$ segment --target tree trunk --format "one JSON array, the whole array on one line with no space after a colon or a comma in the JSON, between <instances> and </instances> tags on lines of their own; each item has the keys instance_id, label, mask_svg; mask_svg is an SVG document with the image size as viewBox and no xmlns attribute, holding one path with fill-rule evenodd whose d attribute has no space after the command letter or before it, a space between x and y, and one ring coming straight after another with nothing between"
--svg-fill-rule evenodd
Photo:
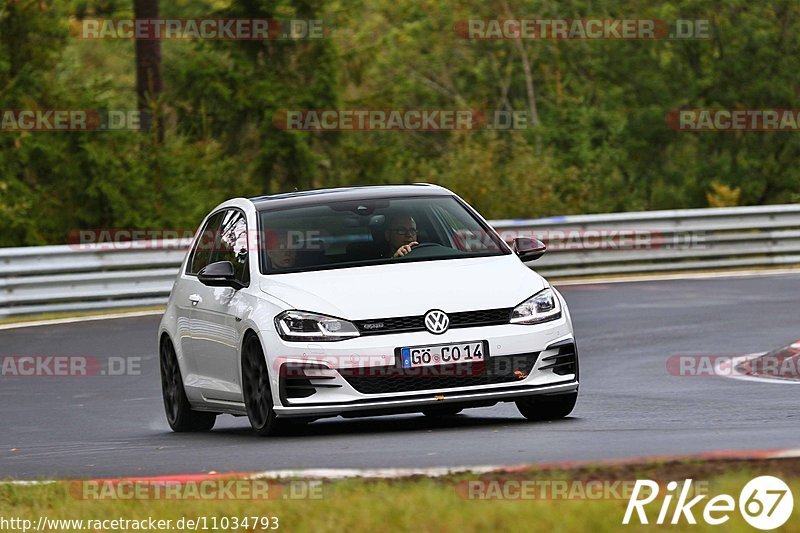
<instances>
[{"instance_id":1,"label":"tree trunk","mask_svg":"<svg viewBox=\"0 0 800 533\"><path fill-rule=\"evenodd\" d=\"M145 131L151 131L155 128L155 139L158 144L162 143L164 134L162 121L157 109L158 100L163 88L161 74L161 53L159 40L136 40L135 44L136 60L136 80L137 102L140 115L140 130ZM159 19L159 0L133 0L134 6L134 18L139 19Z\"/></svg>"},{"instance_id":2,"label":"tree trunk","mask_svg":"<svg viewBox=\"0 0 800 533\"><path fill-rule=\"evenodd\" d=\"M513 39L513 43L519 53L522 64L525 81L527 98L528 100L531 126L535 127L538 126L539 122L533 78L532 70L525 47L521 39ZM501 0L500 4L507 17L514 18L507 0Z\"/></svg>"}]
</instances>

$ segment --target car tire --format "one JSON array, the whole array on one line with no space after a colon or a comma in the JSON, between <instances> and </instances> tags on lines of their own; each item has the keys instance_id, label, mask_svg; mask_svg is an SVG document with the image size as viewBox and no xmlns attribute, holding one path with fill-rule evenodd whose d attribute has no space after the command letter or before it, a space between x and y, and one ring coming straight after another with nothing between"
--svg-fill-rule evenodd
<instances>
[{"instance_id":1,"label":"car tire","mask_svg":"<svg viewBox=\"0 0 800 533\"><path fill-rule=\"evenodd\" d=\"M192 409L186 395L177 356L171 340L165 336L162 340L160 348L160 365L162 388L162 394L167 420L172 430L176 432L201 432L211 430L216 422L217 413L198 411Z\"/></svg>"},{"instance_id":2,"label":"car tire","mask_svg":"<svg viewBox=\"0 0 800 533\"><path fill-rule=\"evenodd\" d=\"M246 339L243 346L242 361L242 385L244 401L248 418L254 431L261 436L274 436L288 433L297 428L297 424L293 424L289 421L278 419L274 410L268 369L264 354L259 338L254 333Z\"/></svg>"},{"instance_id":3,"label":"car tire","mask_svg":"<svg viewBox=\"0 0 800 533\"><path fill-rule=\"evenodd\" d=\"M555 395L539 395L522 398L516 401L516 405L520 413L528 420L537 421L554 420L566 417L571 413L575 406L578 394L576 390L575 392Z\"/></svg>"},{"instance_id":4,"label":"car tire","mask_svg":"<svg viewBox=\"0 0 800 533\"><path fill-rule=\"evenodd\" d=\"M436 407L422 410L422 412L425 416L434 418L455 416L461 412L464 408L452 407Z\"/></svg>"}]
</instances>

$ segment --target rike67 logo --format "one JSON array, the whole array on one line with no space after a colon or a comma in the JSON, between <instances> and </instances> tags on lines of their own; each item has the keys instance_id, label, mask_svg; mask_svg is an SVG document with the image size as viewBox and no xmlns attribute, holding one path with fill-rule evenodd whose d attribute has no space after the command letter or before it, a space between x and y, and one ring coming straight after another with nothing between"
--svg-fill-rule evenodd
<instances>
[{"instance_id":1,"label":"rike67 logo","mask_svg":"<svg viewBox=\"0 0 800 533\"><path fill-rule=\"evenodd\" d=\"M738 499L738 510L747 523L760 530L770 530L780 527L789 519L793 510L793 494L785 482L775 476L760 476L749 481L740 492ZM702 506L695 507L708 495L704 494L689 499L692 492L692 479L685 479L680 489L677 481L669 482L654 524L662 524L697 523L694 512L701 513L702 518L708 525L721 525L727 522L737 507L737 503L732 495L722 494L712 497ZM659 494L659 484L650 480L636 480L622 523L628 525L635 514L640 524L649 524L647 505L655 501ZM677 499L673 509L672 503L677 495Z\"/></svg>"}]
</instances>

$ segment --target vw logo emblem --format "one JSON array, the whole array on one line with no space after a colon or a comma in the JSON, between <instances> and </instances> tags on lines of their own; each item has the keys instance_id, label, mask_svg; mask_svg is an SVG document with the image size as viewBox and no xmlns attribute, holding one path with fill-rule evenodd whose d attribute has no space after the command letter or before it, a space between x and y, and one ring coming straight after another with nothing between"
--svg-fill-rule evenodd
<instances>
[{"instance_id":1,"label":"vw logo emblem","mask_svg":"<svg viewBox=\"0 0 800 533\"><path fill-rule=\"evenodd\" d=\"M448 330L449 324L449 317L443 311L437 310L431 310L424 317L425 326L432 334L441 334Z\"/></svg>"}]
</instances>

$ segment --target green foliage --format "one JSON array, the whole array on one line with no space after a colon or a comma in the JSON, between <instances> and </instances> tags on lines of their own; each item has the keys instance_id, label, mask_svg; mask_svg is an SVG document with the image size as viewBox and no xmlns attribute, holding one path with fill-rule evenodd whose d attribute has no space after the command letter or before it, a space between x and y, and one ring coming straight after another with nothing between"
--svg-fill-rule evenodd
<instances>
[{"instance_id":1,"label":"green foliage","mask_svg":"<svg viewBox=\"0 0 800 533\"><path fill-rule=\"evenodd\" d=\"M729 187L716 181L713 181L710 186L711 190L705 194L710 207L728 207L737 206L741 195L741 189Z\"/></svg>"},{"instance_id":2,"label":"green foliage","mask_svg":"<svg viewBox=\"0 0 800 533\"><path fill-rule=\"evenodd\" d=\"M137 131L78 133L0 131L0 247L62 242L72 229L85 228L191 228L215 204L227 198L311 187L430 181L452 188L490 218L547 216L558 214L792 202L800 200L800 172L792 162L800 153L800 136L791 132L676 132L665 125L669 110L701 108L800 108L795 58L800 54L800 4L776 0L766 2L679 0L655 4L641 0L490 1L374 0L177 0L161 3L162 17L280 18L321 19L329 34L326 39L250 41L164 41L162 47L165 91L156 103L167 122L164 143ZM0 109L135 109L133 42L78 40L74 31L83 17L130 18L131 0L7 0L0 8ZM529 110L535 102L539 124L515 132L300 132L279 130L272 120L286 109L432 109ZM710 19L714 25L711 39L643 41L464 40L453 30L457 20L493 17ZM530 66L531 78L526 77L522 53Z\"/></svg>"}]
</instances>

